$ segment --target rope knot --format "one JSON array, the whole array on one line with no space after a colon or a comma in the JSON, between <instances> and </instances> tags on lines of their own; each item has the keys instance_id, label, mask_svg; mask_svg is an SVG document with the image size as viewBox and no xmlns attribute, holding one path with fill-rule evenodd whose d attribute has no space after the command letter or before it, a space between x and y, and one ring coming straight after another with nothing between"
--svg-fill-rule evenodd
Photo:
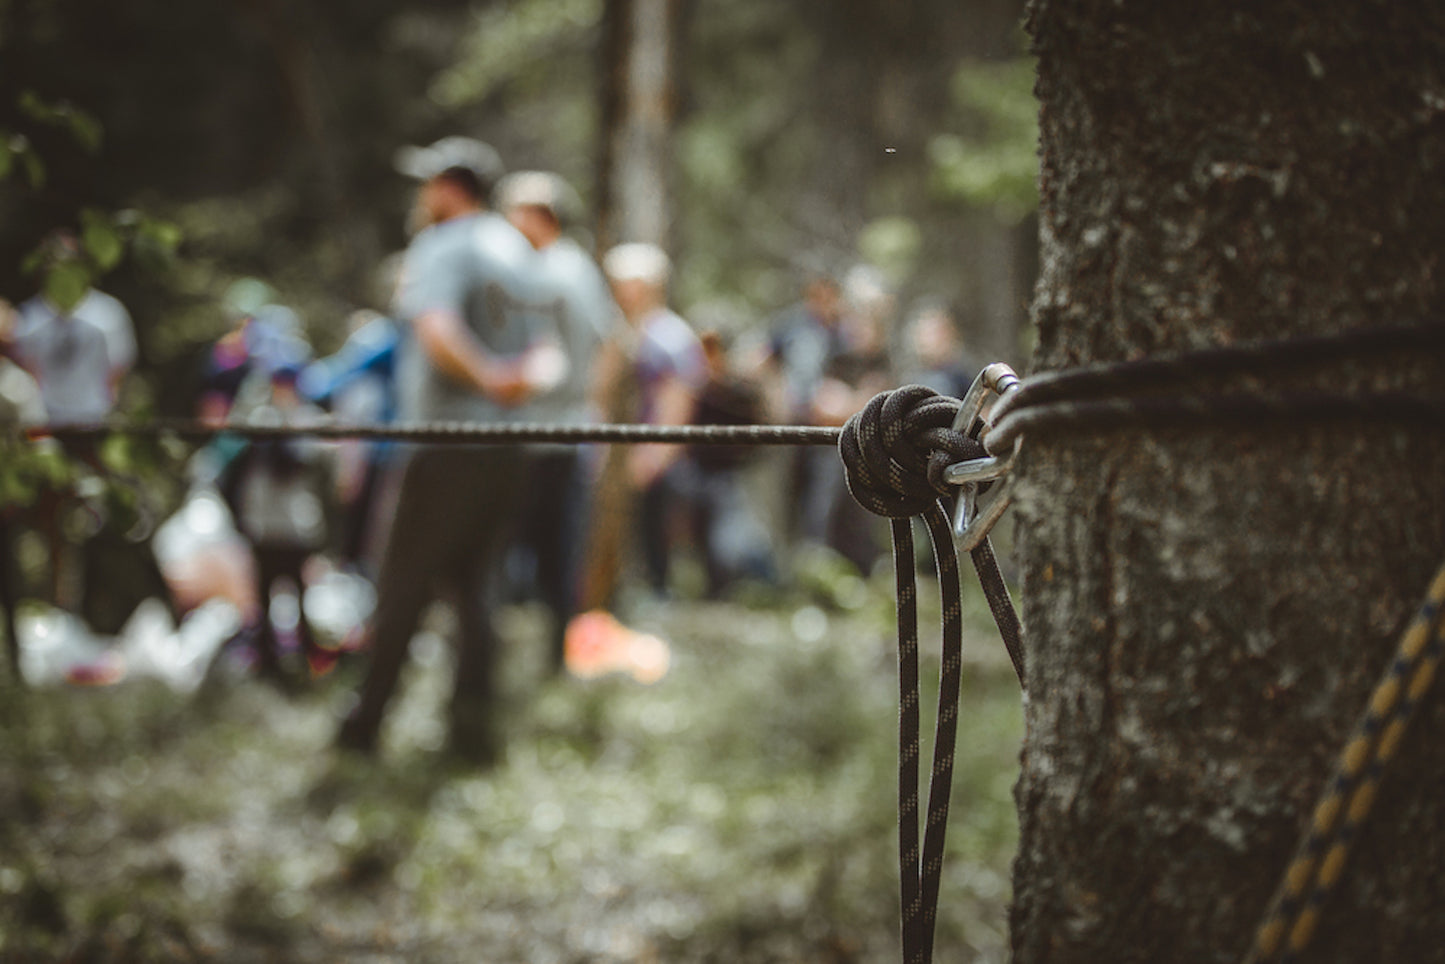
<instances>
[{"instance_id":1,"label":"rope knot","mask_svg":"<svg viewBox=\"0 0 1445 964\"><path fill-rule=\"evenodd\" d=\"M844 424L838 444L848 488L856 501L870 512L895 519L919 515L951 489L942 479L943 470L952 463L988 456L982 444L951 427L962 402L919 385L910 385L876 395Z\"/></svg>"}]
</instances>

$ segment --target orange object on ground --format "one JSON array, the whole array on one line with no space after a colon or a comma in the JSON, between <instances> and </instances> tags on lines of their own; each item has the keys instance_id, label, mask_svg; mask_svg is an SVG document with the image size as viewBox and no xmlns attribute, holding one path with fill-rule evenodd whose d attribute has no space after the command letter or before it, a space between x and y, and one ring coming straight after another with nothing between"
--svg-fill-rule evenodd
<instances>
[{"instance_id":1,"label":"orange object on ground","mask_svg":"<svg viewBox=\"0 0 1445 964\"><path fill-rule=\"evenodd\" d=\"M565 664L568 671L579 678L590 679L616 672L626 672L642 684L657 683L666 673L671 662L668 644L659 637L629 629L605 610L591 610L575 617L568 625L565 636Z\"/></svg>"}]
</instances>

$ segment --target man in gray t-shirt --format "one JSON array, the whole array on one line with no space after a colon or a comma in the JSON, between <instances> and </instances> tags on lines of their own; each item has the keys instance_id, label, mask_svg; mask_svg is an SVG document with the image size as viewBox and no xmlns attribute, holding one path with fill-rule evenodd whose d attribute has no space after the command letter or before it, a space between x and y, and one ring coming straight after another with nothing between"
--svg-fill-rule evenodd
<instances>
[{"instance_id":1,"label":"man in gray t-shirt","mask_svg":"<svg viewBox=\"0 0 1445 964\"><path fill-rule=\"evenodd\" d=\"M403 420L448 420L492 422L514 419L517 386L510 384L504 366L497 365L495 380L490 373L474 379L464 365L448 367L470 337L481 350L501 358L521 356L540 334L530 304L537 299L537 256L526 239L497 213L476 210L425 228L415 239L405 257L394 314L411 328L411 336L402 342L398 364L399 414Z\"/></svg>"},{"instance_id":2,"label":"man in gray t-shirt","mask_svg":"<svg viewBox=\"0 0 1445 964\"><path fill-rule=\"evenodd\" d=\"M421 181L416 212L424 226L407 250L395 308L403 329L398 371L399 419L492 422L513 418L513 409L538 388L537 347L542 338L531 304L535 290L535 255L529 243L502 218L486 210L486 200L502 165L491 147L466 138L446 138L426 148L408 148L398 155L398 169ZM395 688L412 637L439 581L452 591L457 610L459 635L450 721L451 751L479 762L491 761L499 751L494 686L498 641L492 624L489 594L527 472L519 446L418 446L404 461L397 503L377 579L377 605L372 619L371 664L357 705L338 732L338 746L365 753L374 753L387 703Z\"/></svg>"}]
</instances>

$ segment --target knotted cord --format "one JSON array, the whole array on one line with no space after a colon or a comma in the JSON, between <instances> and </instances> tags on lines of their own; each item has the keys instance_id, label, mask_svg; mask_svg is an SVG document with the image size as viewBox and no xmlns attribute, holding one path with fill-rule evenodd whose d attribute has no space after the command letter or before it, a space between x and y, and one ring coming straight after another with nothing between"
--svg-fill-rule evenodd
<instances>
[{"instance_id":1,"label":"knotted cord","mask_svg":"<svg viewBox=\"0 0 1445 964\"><path fill-rule=\"evenodd\" d=\"M849 490L863 508L890 519L897 590L899 657L899 824L901 932L905 962L927 964L931 959L953 768L962 666L961 586L947 511L941 497L952 490L941 478L947 465L984 456L983 443L951 427L961 403L919 385L877 395L845 424L839 444ZM922 852L920 856L918 822L919 806L920 710L916 584L911 517L923 517L932 541L942 597L942 659L933 760ZM1021 632L993 553L986 539L971 554L1022 684L1023 676Z\"/></svg>"}]
</instances>

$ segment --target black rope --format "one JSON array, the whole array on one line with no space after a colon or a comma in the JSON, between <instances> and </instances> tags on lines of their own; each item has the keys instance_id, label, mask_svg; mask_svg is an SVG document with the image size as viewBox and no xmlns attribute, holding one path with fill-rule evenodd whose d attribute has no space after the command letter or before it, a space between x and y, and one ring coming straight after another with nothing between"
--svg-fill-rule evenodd
<instances>
[{"instance_id":1,"label":"black rope","mask_svg":"<svg viewBox=\"0 0 1445 964\"><path fill-rule=\"evenodd\" d=\"M896 580L899 653L899 841L901 932L905 962L923 964L931 961L953 768L962 668L962 611L960 578L947 512L940 496L952 490L941 478L946 466L985 455L981 442L951 428L961 402L916 385L877 395L844 425L839 444L849 490L862 507L890 519ZM942 661L932 770L921 854L918 829L920 734L917 610L911 523L912 516L923 516L932 541L942 597ZM1022 640L1017 618L987 539L971 554L1022 684L1023 678Z\"/></svg>"},{"instance_id":2,"label":"black rope","mask_svg":"<svg viewBox=\"0 0 1445 964\"><path fill-rule=\"evenodd\" d=\"M113 434L205 440L222 434L259 440L305 437L324 439L388 440L424 444L636 443L680 443L692 445L836 445L841 431L834 427L783 425L687 425L492 423L446 422L378 424L351 424L323 421L277 425L237 422L217 425L192 419L159 418L146 421L122 420L44 425L25 429L29 439L53 437L64 440L104 437Z\"/></svg>"},{"instance_id":3,"label":"black rope","mask_svg":"<svg viewBox=\"0 0 1445 964\"><path fill-rule=\"evenodd\" d=\"M1086 428L1090 432L1116 431L1127 428L1179 428L1278 422L1294 424L1355 419L1397 422L1432 428L1445 428L1445 399L1435 400L1399 393L1354 394L1310 392L1278 395L1201 395L1166 398L1126 397L1084 401L1064 401L1013 407L999 417L987 435L988 450L995 454L1007 454L1018 437L1068 429Z\"/></svg>"},{"instance_id":4,"label":"black rope","mask_svg":"<svg viewBox=\"0 0 1445 964\"><path fill-rule=\"evenodd\" d=\"M1008 409L1066 399L1075 400L1147 387L1174 387L1182 380L1203 376L1264 374L1327 363L1361 360L1383 354L1445 348L1445 323L1428 323L1358 328L1332 334L1309 335L1240 345L1231 345L1125 361L1088 364L1061 371L1032 375L996 412L995 419Z\"/></svg>"},{"instance_id":5,"label":"black rope","mask_svg":"<svg viewBox=\"0 0 1445 964\"><path fill-rule=\"evenodd\" d=\"M1440 356L1445 350L1445 323L1428 323L1371 327L1336 333L1216 348L1151 358L1090 365L1026 377L1018 390L995 407L986 441L991 454L1006 454L1021 435L1087 426L1091 431L1107 431L1130 427L1179 427L1230 423L1338 420L1344 418L1395 421L1434 427L1445 426L1445 399L1430 399L1402 393L1288 392L1267 390L1189 394L1180 388L1205 378L1277 375L1297 368L1408 353ZM1166 390L1167 395L1146 396L1150 390Z\"/></svg>"}]
</instances>

